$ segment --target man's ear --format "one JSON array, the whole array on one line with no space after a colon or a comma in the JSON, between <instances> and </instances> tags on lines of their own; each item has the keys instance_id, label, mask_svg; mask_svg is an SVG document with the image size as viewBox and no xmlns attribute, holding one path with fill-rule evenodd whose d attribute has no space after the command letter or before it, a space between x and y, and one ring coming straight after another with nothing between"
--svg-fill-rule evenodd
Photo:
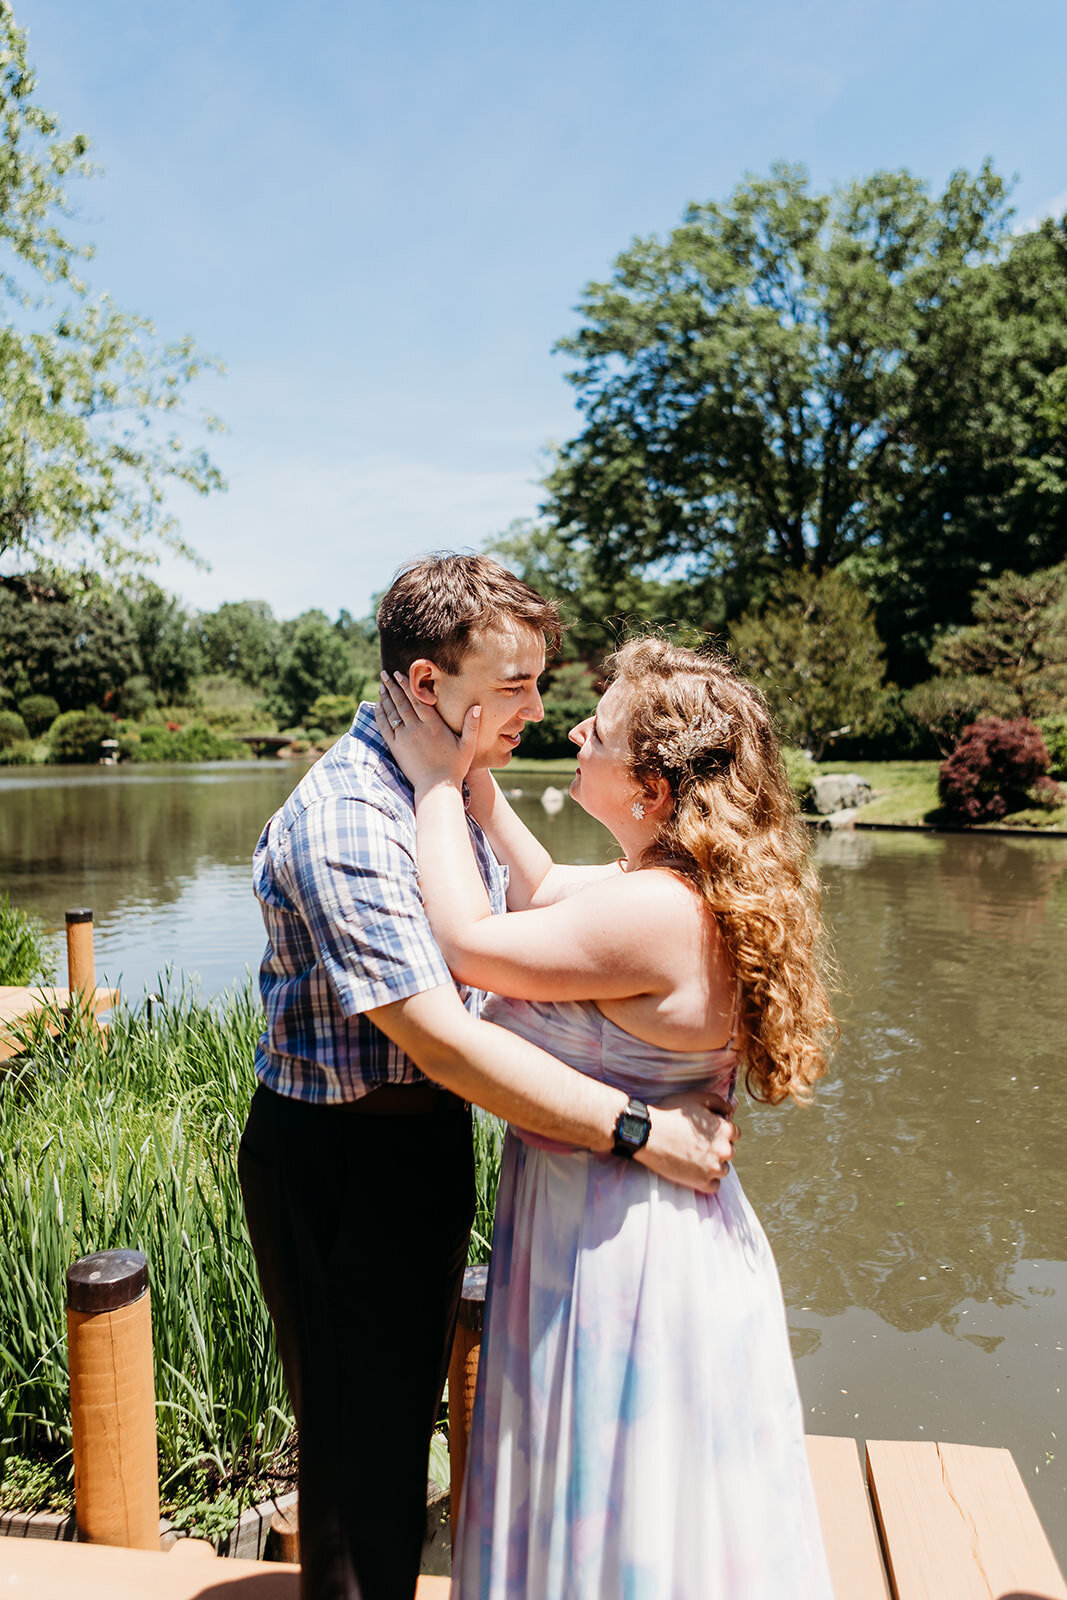
<instances>
[{"instance_id":1,"label":"man's ear","mask_svg":"<svg viewBox=\"0 0 1067 1600\"><path fill-rule=\"evenodd\" d=\"M440 670L435 663L426 658L420 658L412 662L407 674L408 689L413 698L426 705L437 706L437 684L440 674Z\"/></svg>"}]
</instances>

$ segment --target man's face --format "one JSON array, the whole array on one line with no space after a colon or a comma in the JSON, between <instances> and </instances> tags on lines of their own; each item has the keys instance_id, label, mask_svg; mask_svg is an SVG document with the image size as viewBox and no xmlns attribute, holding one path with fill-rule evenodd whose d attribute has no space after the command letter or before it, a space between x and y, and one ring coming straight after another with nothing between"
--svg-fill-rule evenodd
<instances>
[{"instance_id":1,"label":"man's face","mask_svg":"<svg viewBox=\"0 0 1067 1600\"><path fill-rule=\"evenodd\" d=\"M474 639L456 675L436 671L434 677L437 707L449 727L459 733L467 710L476 703L482 706L479 732L472 768L500 767L506 764L517 747L525 722L542 720L544 713L537 682L545 667L545 648L542 633L524 624L513 624L482 633Z\"/></svg>"}]
</instances>

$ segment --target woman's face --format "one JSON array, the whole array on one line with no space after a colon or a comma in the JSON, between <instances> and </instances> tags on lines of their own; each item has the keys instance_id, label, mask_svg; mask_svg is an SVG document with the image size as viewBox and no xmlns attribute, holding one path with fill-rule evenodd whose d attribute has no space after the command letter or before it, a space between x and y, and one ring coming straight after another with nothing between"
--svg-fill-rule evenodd
<instances>
[{"instance_id":1,"label":"woman's face","mask_svg":"<svg viewBox=\"0 0 1067 1600\"><path fill-rule=\"evenodd\" d=\"M570 731L569 739L580 747L577 768L570 790L571 795L591 815L614 831L615 822L630 816L634 801L640 798L639 786L629 770L629 692L624 682L616 681L607 689L594 713Z\"/></svg>"}]
</instances>

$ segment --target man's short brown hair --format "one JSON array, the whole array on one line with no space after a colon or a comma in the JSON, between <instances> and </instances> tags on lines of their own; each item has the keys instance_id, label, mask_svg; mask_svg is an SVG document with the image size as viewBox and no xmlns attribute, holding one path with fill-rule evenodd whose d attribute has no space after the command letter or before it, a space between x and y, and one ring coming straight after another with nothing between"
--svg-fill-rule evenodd
<instances>
[{"instance_id":1,"label":"man's short brown hair","mask_svg":"<svg viewBox=\"0 0 1067 1600\"><path fill-rule=\"evenodd\" d=\"M406 672L414 661L426 657L451 676L457 674L476 634L513 623L522 623L542 633L549 651L559 648L561 629L558 607L487 555L433 554L401 569L383 598L377 616L382 665L385 672Z\"/></svg>"}]
</instances>

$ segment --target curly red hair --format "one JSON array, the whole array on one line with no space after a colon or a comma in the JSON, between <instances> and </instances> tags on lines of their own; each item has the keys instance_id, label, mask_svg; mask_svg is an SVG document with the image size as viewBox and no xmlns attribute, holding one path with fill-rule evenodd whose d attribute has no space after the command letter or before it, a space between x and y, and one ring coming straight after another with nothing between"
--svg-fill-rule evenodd
<instances>
[{"instance_id":1,"label":"curly red hair","mask_svg":"<svg viewBox=\"0 0 1067 1600\"><path fill-rule=\"evenodd\" d=\"M838 1032L827 992L829 957L819 912L820 891L785 770L774 720L759 692L737 672L725 654L682 649L653 636L628 641L606 664L607 675L629 690L630 769L637 782L666 778L674 805L645 860L683 874L701 896L714 917L739 985L747 1086L754 1098L769 1104L810 1100L814 1081L826 1070L828 1045Z\"/></svg>"}]
</instances>

